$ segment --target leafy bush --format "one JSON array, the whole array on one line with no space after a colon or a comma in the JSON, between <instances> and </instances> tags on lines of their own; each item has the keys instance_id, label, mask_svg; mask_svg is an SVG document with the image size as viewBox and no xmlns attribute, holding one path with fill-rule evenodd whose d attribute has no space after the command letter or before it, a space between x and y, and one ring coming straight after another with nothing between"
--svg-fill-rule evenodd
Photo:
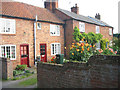
<instances>
[{"instance_id":1,"label":"leafy bush","mask_svg":"<svg viewBox=\"0 0 120 90\"><path fill-rule=\"evenodd\" d=\"M26 73L30 73L30 71L29 70L25 70Z\"/></svg>"},{"instance_id":2,"label":"leafy bush","mask_svg":"<svg viewBox=\"0 0 120 90\"><path fill-rule=\"evenodd\" d=\"M95 45L92 46L92 45L88 44L87 41L86 42L78 43L77 41L76 43L72 43L72 46L70 47L70 59L72 59L72 60L77 60L77 61L84 61L84 62L87 62L88 59L93 55L93 48L95 48ZM84 38L82 40L83 41ZM92 48L92 47L94 47Z\"/></svg>"},{"instance_id":3,"label":"leafy bush","mask_svg":"<svg viewBox=\"0 0 120 90\"><path fill-rule=\"evenodd\" d=\"M107 49L106 48L106 44L107 42L109 46L109 41L106 37L105 39L101 39L100 42L102 51L103 50Z\"/></svg>"},{"instance_id":4,"label":"leafy bush","mask_svg":"<svg viewBox=\"0 0 120 90\"><path fill-rule=\"evenodd\" d=\"M13 72L13 76L21 75L24 74L24 71L20 70L14 70Z\"/></svg>"},{"instance_id":5,"label":"leafy bush","mask_svg":"<svg viewBox=\"0 0 120 90\"><path fill-rule=\"evenodd\" d=\"M51 63L56 63L56 58L54 57L51 58Z\"/></svg>"},{"instance_id":6,"label":"leafy bush","mask_svg":"<svg viewBox=\"0 0 120 90\"><path fill-rule=\"evenodd\" d=\"M27 65L17 65L16 70L22 70L22 71L26 69L27 67Z\"/></svg>"}]
</instances>

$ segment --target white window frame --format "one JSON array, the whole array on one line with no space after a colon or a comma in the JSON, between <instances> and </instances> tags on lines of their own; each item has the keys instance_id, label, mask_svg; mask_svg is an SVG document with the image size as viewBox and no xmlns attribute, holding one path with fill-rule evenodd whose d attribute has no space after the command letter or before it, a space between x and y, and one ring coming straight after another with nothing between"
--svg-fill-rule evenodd
<instances>
[{"instance_id":1,"label":"white window frame","mask_svg":"<svg viewBox=\"0 0 120 90\"><path fill-rule=\"evenodd\" d=\"M0 18L0 34L15 34L16 32L16 21L14 19L10 19ZM8 23L7 25L8 21L10 24L9 28L10 26L10 32L6 32L8 27L7 28ZM5 31L3 32L2 33L2 28L5 28ZM1 24L5 23L4 24L4 25Z\"/></svg>"},{"instance_id":2,"label":"white window frame","mask_svg":"<svg viewBox=\"0 0 120 90\"><path fill-rule=\"evenodd\" d=\"M41 30L41 23L39 22L37 22L37 28L39 30ZM40 28L38 25L38 24L40 24Z\"/></svg>"},{"instance_id":3,"label":"white window frame","mask_svg":"<svg viewBox=\"0 0 120 90\"><path fill-rule=\"evenodd\" d=\"M112 35L112 28L109 28L109 35Z\"/></svg>"},{"instance_id":4,"label":"white window frame","mask_svg":"<svg viewBox=\"0 0 120 90\"><path fill-rule=\"evenodd\" d=\"M50 36L60 36L60 25L58 25L50 24L50 32ZM51 32L55 33L56 34L52 34Z\"/></svg>"},{"instance_id":5,"label":"white window frame","mask_svg":"<svg viewBox=\"0 0 120 90\"><path fill-rule=\"evenodd\" d=\"M61 44L60 43L51 43L51 55L61 54ZM59 51L59 53L55 53L55 44L59 44L60 45L60 50L58 50ZM54 54L53 54L53 48L52 48L52 44L54 44ZM59 49L57 48L57 49Z\"/></svg>"},{"instance_id":6,"label":"white window frame","mask_svg":"<svg viewBox=\"0 0 120 90\"><path fill-rule=\"evenodd\" d=\"M7 58L6 51L6 47L9 46L10 46L10 60L16 60L16 45L4 45L0 45L0 57L2 57L1 47L5 46L3 47L5 47L5 58ZM11 58L11 51L12 53L11 47L14 46L15 48L15 58Z\"/></svg>"},{"instance_id":7,"label":"white window frame","mask_svg":"<svg viewBox=\"0 0 120 90\"><path fill-rule=\"evenodd\" d=\"M100 27L98 26L96 26L96 34L100 33Z\"/></svg>"},{"instance_id":8,"label":"white window frame","mask_svg":"<svg viewBox=\"0 0 120 90\"><path fill-rule=\"evenodd\" d=\"M81 32L85 32L85 23L81 22L79 22L79 31Z\"/></svg>"}]
</instances>

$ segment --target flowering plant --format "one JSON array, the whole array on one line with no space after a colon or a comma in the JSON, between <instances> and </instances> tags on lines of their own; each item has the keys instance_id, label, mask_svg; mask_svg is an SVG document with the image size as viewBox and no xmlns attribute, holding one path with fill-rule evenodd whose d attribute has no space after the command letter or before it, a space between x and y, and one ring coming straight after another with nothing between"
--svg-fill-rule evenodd
<instances>
[{"instance_id":1,"label":"flowering plant","mask_svg":"<svg viewBox=\"0 0 120 90\"><path fill-rule=\"evenodd\" d=\"M55 57L52 57L51 59L51 63L56 63L56 61Z\"/></svg>"},{"instance_id":2,"label":"flowering plant","mask_svg":"<svg viewBox=\"0 0 120 90\"><path fill-rule=\"evenodd\" d=\"M93 46L87 43L87 41L85 42L83 42L84 40L84 38L80 41L83 41L80 43L76 42L77 43L72 43L72 46L70 48L70 59L80 61L85 61L86 62L90 57L91 56L93 55L93 48L95 48L95 45L93 45Z\"/></svg>"}]
</instances>

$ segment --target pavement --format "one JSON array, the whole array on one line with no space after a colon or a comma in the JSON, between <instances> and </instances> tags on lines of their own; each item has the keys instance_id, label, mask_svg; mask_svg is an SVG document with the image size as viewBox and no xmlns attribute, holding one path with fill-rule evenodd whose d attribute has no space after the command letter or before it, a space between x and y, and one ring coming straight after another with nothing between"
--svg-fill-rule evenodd
<instances>
[{"instance_id":1,"label":"pavement","mask_svg":"<svg viewBox=\"0 0 120 90\"><path fill-rule=\"evenodd\" d=\"M35 75L34 73L33 75L26 78L24 78L20 80L12 80L2 81L2 88L4 89L1 90L4 90L6 87L6 89L9 88L16 88L20 90L21 87L21 90L23 90L25 88L30 88L30 90L32 90L36 88L37 88L37 82L35 85L25 86L20 85L19 83L28 79L32 78L37 77L36 69L32 68L30 68L27 70L34 71L35 71Z\"/></svg>"}]
</instances>

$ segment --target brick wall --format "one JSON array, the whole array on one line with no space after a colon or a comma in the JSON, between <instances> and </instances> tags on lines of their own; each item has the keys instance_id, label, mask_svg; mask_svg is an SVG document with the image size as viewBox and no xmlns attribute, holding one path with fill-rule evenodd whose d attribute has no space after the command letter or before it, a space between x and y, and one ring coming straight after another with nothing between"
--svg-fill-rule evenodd
<instances>
[{"instance_id":1,"label":"brick wall","mask_svg":"<svg viewBox=\"0 0 120 90\"><path fill-rule=\"evenodd\" d=\"M119 80L118 68L120 70L118 63L120 56L105 56L99 55L101 56L92 56L89 60L87 64L83 63L77 63L73 62L65 63L62 65L54 65L42 63L38 63L37 71L38 75L37 74L38 82L38 88L118 88L118 86L120 86L118 82Z\"/></svg>"},{"instance_id":2,"label":"brick wall","mask_svg":"<svg viewBox=\"0 0 120 90\"><path fill-rule=\"evenodd\" d=\"M0 64L1 62L0 67L2 69L0 69L2 73L0 73L1 74L3 79L10 79L11 78L12 80L13 76L13 66L12 61L8 60L10 59L4 58L0 58Z\"/></svg>"}]
</instances>

